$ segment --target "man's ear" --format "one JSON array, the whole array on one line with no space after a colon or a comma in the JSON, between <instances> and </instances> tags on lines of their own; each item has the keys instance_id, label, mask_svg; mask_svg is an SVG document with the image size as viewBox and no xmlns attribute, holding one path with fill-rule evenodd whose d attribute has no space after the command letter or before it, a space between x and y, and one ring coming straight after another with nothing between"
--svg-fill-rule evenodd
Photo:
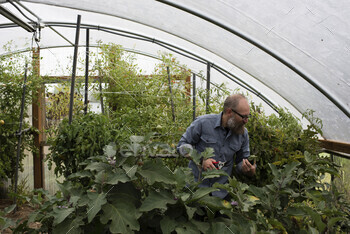
<instances>
[{"instance_id":1,"label":"man's ear","mask_svg":"<svg viewBox=\"0 0 350 234\"><path fill-rule=\"evenodd\" d=\"M229 115L231 111L230 108L226 108L224 111L224 114Z\"/></svg>"}]
</instances>

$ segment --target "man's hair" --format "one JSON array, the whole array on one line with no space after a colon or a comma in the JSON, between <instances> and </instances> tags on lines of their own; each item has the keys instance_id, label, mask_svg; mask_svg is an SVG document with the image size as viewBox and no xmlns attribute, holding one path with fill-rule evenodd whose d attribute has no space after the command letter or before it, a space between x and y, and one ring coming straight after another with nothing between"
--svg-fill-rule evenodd
<instances>
[{"instance_id":1,"label":"man's hair","mask_svg":"<svg viewBox=\"0 0 350 234\"><path fill-rule=\"evenodd\" d=\"M239 102L241 99L245 99L247 100L246 96L242 95L244 94L237 93L239 94L234 94L227 97L224 102L223 110L224 112L228 109L236 109L237 105L238 107Z\"/></svg>"}]
</instances>

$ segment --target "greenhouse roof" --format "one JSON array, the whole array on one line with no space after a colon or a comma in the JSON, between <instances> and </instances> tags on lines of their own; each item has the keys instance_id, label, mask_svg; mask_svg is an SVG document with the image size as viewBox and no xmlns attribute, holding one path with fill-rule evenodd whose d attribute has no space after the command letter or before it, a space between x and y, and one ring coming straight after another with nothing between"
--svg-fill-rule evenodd
<instances>
[{"instance_id":1,"label":"greenhouse roof","mask_svg":"<svg viewBox=\"0 0 350 234\"><path fill-rule=\"evenodd\" d=\"M154 54L161 49L166 49L177 53L192 70L205 70L208 62L211 66L215 66L231 74L232 79L254 94L274 104L284 106L286 102L300 114L310 109L315 111L314 115L323 121L323 136L327 139L350 142L350 0L326 1L249 0L242 1L232 0L179 0L173 1L157 0L102 0L98 1L84 0L62 0L58 1L52 0L8 1L0 0L0 6L9 10L35 28L35 24L30 22L24 15L43 26L39 36L37 29L35 37L40 37L39 46L50 48L71 45L74 40L74 36L77 14L81 15L81 28L90 28L93 40L111 41L145 54ZM22 50L31 43L32 33L17 27L7 18L0 16L1 44L11 40L21 44ZM84 45L86 39L82 36L80 44ZM211 76L214 83L216 74ZM1 49L0 54L6 53ZM219 79L215 82L223 82Z\"/></svg>"}]
</instances>

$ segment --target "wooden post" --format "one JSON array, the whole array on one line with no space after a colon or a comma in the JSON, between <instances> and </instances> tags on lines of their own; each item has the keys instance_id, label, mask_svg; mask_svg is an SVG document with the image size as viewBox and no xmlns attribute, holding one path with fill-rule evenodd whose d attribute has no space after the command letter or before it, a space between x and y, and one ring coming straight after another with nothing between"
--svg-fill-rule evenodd
<instances>
[{"instance_id":1,"label":"wooden post","mask_svg":"<svg viewBox=\"0 0 350 234\"><path fill-rule=\"evenodd\" d=\"M350 143L338 141L332 140L327 140L319 139L320 144L321 142L321 147L322 147L329 150L334 151L340 152L343 153L350 154Z\"/></svg>"},{"instance_id":2,"label":"wooden post","mask_svg":"<svg viewBox=\"0 0 350 234\"><path fill-rule=\"evenodd\" d=\"M44 188L44 170L43 163L44 153L43 144L44 140L43 129L45 119L43 110L44 106L45 88L43 85L42 87L38 89L36 94L33 95L32 112L32 118L33 126L39 130L39 133L34 133L34 141L35 147L39 150L35 153L33 153L34 181L34 188ZM34 77L40 77L40 48L38 47L37 49L33 48L33 73Z\"/></svg>"}]
</instances>

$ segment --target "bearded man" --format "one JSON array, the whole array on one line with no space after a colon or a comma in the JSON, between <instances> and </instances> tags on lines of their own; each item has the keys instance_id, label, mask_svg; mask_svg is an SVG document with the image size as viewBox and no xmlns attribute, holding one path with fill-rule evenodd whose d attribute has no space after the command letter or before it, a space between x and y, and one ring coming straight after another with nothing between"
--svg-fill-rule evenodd
<instances>
[{"instance_id":1,"label":"bearded man","mask_svg":"<svg viewBox=\"0 0 350 234\"><path fill-rule=\"evenodd\" d=\"M237 173L242 173L249 176L255 175L256 167L255 162L253 165L247 160L250 155L248 130L244 127L250 116L250 108L247 98L241 94L233 94L226 98L224 103L223 110L220 114L211 114L200 116L190 125L182 136L177 147L178 154L185 156L194 148L199 152L203 152L206 148L210 147L214 149L214 157L202 161L202 168L198 168L194 162L190 161L189 165L194 175L195 181L199 180L200 170L212 170L221 169L231 175L234 163L235 164ZM203 180L199 187L210 187L217 182L223 184L229 180L225 175L221 177ZM221 190L211 193L215 196L226 199L228 194L226 190ZM236 161L233 160L236 153Z\"/></svg>"}]
</instances>

